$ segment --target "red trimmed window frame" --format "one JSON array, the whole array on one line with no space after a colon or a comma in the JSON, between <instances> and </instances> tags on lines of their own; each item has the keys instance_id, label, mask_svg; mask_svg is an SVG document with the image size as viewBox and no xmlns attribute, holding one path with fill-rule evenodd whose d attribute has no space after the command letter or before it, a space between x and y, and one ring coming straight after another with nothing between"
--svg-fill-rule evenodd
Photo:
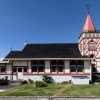
<instances>
[{"instance_id":1,"label":"red trimmed window frame","mask_svg":"<svg viewBox=\"0 0 100 100\"><path fill-rule=\"evenodd\" d=\"M31 73L36 74L40 74L38 73L43 74L45 73L45 60L36 60L32 60L31 63L31 69ZM39 71L39 67L42 66L43 67L43 71ZM37 71L33 71L32 67L35 67L33 66L37 67L36 70ZM39 65L39 62L42 61L43 61L43 65ZM32 63L35 61L38 63L35 65L32 64Z\"/></svg>"},{"instance_id":2,"label":"red trimmed window frame","mask_svg":"<svg viewBox=\"0 0 100 100\"><path fill-rule=\"evenodd\" d=\"M64 64L64 60L51 60L50 63L50 73L53 74L63 74L64 73L64 67L65 69ZM61 71L58 71L59 61L62 61L63 63L63 68L62 69L63 71L59 72ZM56 65L55 65L56 67L56 71L54 73L52 70L52 66L53 68L52 63L54 61L56 61Z\"/></svg>"},{"instance_id":3,"label":"red trimmed window frame","mask_svg":"<svg viewBox=\"0 0 100 100\"><path fill-rule=\"evenodd\" d=\"M70 60L70 73L73 74L83 74L84 72L84 61L82 60ZM71 63L72 61L76 61L75 62L76 69L75 72L72 72L71 69ZM79 73L78 68L80 65L78 63L78 61L82 61L82 71L80 72ZM74 66L73 64L72 66Z\"/></svg>"},{"instance_id":4,"label":"red trimmed window frame","mask_svg":"<svg viewBox=\"0 0 100 100\"><path fill-rule=\"evenodd\" d=\"M29 73L28 68L28 66L12 66L12 72L13 74L17 74L18 72L18 68L22 68L22 73L24 74L25 73ZM27 68L27 72L24 72L24 68ZM16 71L14 71L14 68L16 68Z\"/></svg>"},{"instance_id":5,"label":"red trimmed window frame","mask_svg":"<svg viewBox=\"0 0 100 100\"><path fill-rule=\"evenodd\" d=\"M0 73L2 74L3 73L7 73L6 66L0 66ZM1 68L4 68L6 70L3 72L1 72Z\"/></svg>"}]
</instances>

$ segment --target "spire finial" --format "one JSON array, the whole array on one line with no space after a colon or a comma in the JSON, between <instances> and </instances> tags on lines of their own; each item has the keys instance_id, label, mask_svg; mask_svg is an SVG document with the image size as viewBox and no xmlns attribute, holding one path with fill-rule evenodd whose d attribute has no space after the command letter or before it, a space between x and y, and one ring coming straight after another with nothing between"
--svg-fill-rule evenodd
<instances>
[{"instance_id":1,"label":"spire finial","mask_svg":"<svg viewBox=\"0 0 100 100\"><path fill-rule=\"evenodd\" d=\"M12 52L12 47L10 49Z\"/></svg>"},{"instance_id":2,"label":"spire finial","mask_svg":"<svg viewBox=\"0 0 100 100\"><path fill-rule=\"evenodd\" d=\"M89 15L90 5L89 4L86 5L88 12Z\"/></svg>"}]
</instances>

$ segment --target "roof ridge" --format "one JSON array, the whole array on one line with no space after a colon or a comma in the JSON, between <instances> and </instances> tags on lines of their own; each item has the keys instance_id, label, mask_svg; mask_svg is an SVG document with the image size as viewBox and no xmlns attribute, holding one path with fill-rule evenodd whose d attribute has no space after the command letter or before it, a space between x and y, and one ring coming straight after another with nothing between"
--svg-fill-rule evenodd
<instances>
[{"instance_id":1,"label":"roof ridge","mask_svg":"<svg viewBox=\"0 0 100 100\"><path fill-rule=\"evenodd\" d=\"M79 44L77 43L29 43L26 45L31 45L38 44L36 45L41 44Z\"/></svg>"}]
</instances>

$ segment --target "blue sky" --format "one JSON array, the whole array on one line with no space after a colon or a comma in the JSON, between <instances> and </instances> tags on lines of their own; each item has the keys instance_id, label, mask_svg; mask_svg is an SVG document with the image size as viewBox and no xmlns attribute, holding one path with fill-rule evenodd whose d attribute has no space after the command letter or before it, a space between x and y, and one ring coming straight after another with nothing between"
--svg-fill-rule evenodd
<instances>
[{"instance_id":1,"label":"blue sky","mask_svg":"<svg viewBox=\"0 0 100 100\"><path fill-rule=\"evenodd\" d=\"M99 13L100 7L100 0L0 0L0 48L0 58L2 58L6 56L10 51L11 46L12 48L12 50L21 50L23 49L25 45L24 44L27 39L28 43L75 43L73 42L77 43L78 42L78 38L80 34L86 18L87 14L87 10L86 5L89 4L90 4L90 13L96 29L100 29L100 11Z\"/></svg>"}]
</instances>

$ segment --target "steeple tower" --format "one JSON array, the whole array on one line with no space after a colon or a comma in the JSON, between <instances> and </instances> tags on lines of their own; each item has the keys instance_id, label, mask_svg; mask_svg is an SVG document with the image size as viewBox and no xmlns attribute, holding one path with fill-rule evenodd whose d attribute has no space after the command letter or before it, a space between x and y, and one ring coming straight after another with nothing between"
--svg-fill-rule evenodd
<instances>
[{"instance_id":1,"label":"steeple tower","mask_svg":"<svg viewBox=\"0 0 100 100\"><path fill-rule=\"evenodd\" d=\"M97 32L92 20L90 16L89 10L86 18L85 23L82 30L81 34L78 41L78 46L80 51L83 56L85 55L88 56L92 56L97 59L98 57L100 60L100 32Z\"/></svg>"},{"instance_id":2,"label":"steeple tower","mask_svg":"<svg viewBox=\"0 0 100 100\"><path fill-rule=\"evenodd\" d=\"M84 26L82 30L82 32L96 32L96 30L91 18L89 12L88 13Z\"/></svg>"}]
</instances>

